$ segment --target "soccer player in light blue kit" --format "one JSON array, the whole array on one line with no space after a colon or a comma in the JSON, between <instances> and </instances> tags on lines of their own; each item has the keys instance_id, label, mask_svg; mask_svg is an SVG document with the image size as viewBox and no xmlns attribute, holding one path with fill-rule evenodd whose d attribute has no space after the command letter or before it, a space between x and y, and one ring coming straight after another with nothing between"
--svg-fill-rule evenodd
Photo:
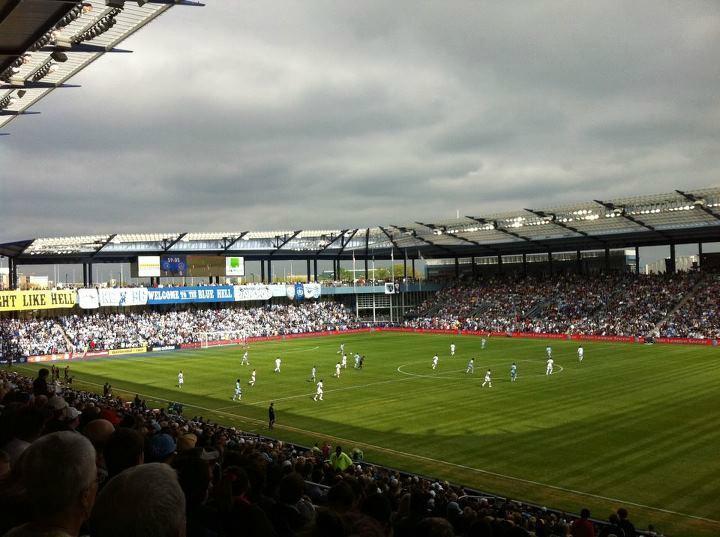
<instances>
[{"instance_id":1,"label":"soccer player in light blue kit","mask_svg":"<svg viewBox=\"0 0 720 537\"><path fill-rule=\"evenodd\" d=\"M517 367L516 363L513 363L511 366L510 374L511 380L511 382L515 382L517 377Z\"/></svg>"},{"instance_id":2,"label":"soccer player in light blue kit","mask_svg":"<svg viewBox=\"0 0 720 537\"><path fill-rule=\"evenodd\" d=\"M232 399L233 401L237 400L241 400L242 396L242 393L241 382L239 378L236 380L235 391L234 395Z\"/></svg>"},{"instance_id":3,"label":"soccer player in light blue kit","mask_svg":"<svg viewBox=\"0 0 720 537\"><path fill-rule=\"evenodd\" d=\"M466 373L474 374L474 360L475 359L471 358L467 365Z\"/></svg>"}]
</instances>

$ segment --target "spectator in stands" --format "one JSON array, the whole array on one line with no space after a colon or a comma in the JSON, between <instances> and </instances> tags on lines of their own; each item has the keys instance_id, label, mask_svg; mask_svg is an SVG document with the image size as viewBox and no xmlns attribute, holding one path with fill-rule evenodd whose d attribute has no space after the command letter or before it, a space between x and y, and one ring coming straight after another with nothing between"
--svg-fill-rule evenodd
<instances>
[{"instance_id":1,"label":"spectator in stands","mask_svg":"<svg viewBox=\"0 0 720 537\"><path fill-rule=\"evenodd\" d=\"M12 438L1 448L8 454L11 467L15 465L20 456L41 434L43 429L45 417L42 411L32 407L27 406L17 411L11 420Z\"/></svg>"},{"instance_id":2,"label":"spectator in stands","mask_svg":"<svg viewBox=\"0 0 720 537\"><path fill-rule=\"evenodd\" d=\"M104 450L104 458L109 479L128 468L144 463L144 440L142 435L136 430L121 427L114 431L107 441Z\"/></svg>"},{"instance_id":3,"label":"spectator in stands","mask_svg":"<svg viewBox=\"0 0 720 537\"><path fill-rule=\"evenodd\" d=\"M345 471L349 467L353 465L352 459L345 453L342 450L341 446L338 445L333 453L330 458L330 466L337 471Z\"/></svg>"},{"instance_id":4,"label":"spectator in stands","mask_svg":"<svg viewBox=\"0 0 720 537\"><path fill-rule=\"evenodd\" d=\"M619 524L625 533L625 537L636 537L636 531L634 526L628 517L628 511L624 508L618 508L617 513L619 520Z\"/></svg>"},{"instance_id":5,"label":"spectator in stands","mask_svg":"<svg viewBox=\"0 0 720 537\"><path fill-rule=\"evenodd\" d=\"M6 537L29 537L50 535L56 537L78 536L83 524L88 518L94 504L97 491L97 476L95 464L95 451L90 442L81 435L66 431L49 434L35 441L25 452L19 463L18 479L24 496L32 505L31 521L10 531Z\"/></svg>"},{"instance_id":6,"label":"spectator in stands","mask_svg":"<svg viewBox=\"0 0 720 537\"><path fill-rule=\"evenodd\" d=\"M171 463L176 451L176 443L171 435L163 433L151 437L147 446L146 453L146 459L150 462L163 462L169 464Z\"/></svg>"},{"instance_id":7,"label":"spectator in stands","mask_svg":"<svg viewBox=\"0 0 720 537\"><path fill-rule=\"evenodd\" d=\"M36 396L50 396L51 394L49 390L48 385L47 379L49 375L49 370L45 368L41 368L38 372L38 376L33 383L33 394Z\"/></svg>"},{"instance_id":8,"label":"spectator in stands","mask_svg":"<svg viewBox=\"0 0 720 537\"><path fill-rule=\"evenodd\" d=\"M609 537L614 534L617 537L627 537L624 530L620 525L620 519L616 513L612 513L608 518L609 524L603 528L600 533L599 537Z\"/></svg>"},{"instance_id":9,"label":"spectator in stands","mask_svg":"<svg viewBox=\"0 0 720 537\"><path fill-rule=\"evenodd\" d=\"M90 523L92 537L143 537L151 535L155 537L182 537L186 536L185 511L185 498L174 470L168 465L157 463L150 463L129 468L110 480L99 495Z\"/></svg>"},{"instance_id":10,"label":"spectator in stands","mask_svg":"<svg viewBox=\"0 0 720 537\"><path fill-rule=\"evenodd\" d=\"M592 523L589 519L590 515L590 511L585 508L581 510L580 516L581 518L574 521L571 526L570 533L573 537L595 537L594 527Z\"/></svg>"}]
</instances>

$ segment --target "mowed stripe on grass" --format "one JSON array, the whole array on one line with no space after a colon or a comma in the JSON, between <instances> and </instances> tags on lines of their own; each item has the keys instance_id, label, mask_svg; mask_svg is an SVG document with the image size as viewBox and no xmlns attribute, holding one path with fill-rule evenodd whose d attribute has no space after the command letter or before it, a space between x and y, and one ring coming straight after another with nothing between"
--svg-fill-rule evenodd
<instances>
[{"instance_id":1,"label":"mowed stripe on grass","mask_svg":"<svg viewBox=\"0 0 720 537\"><path fill-rule=\"evenodd\" d=\"M587 504L602 518L615 504L613 498L674 513L639 509L635 518L641 523L656 521L670 534L717 534L720 530L720 502L715 485L720 472L717 447L720 436L712 419L719 405L717 389L720 372L719 349L710 348L613 344L585 344L586 359L578 365L575 342L551 341L555 361L565 369L551 377L544 376L546 340L492 339L483 351L478 337L374 333L254 344L250 348L251 367L240 367L241 349L232 347L75 363L71 367L77 379L101 384L108 379L115 387L196 406L185 414L202 413L228 423L242 423L246 429L262 430L268 400L277 401L279 424L289 427L275 433L284 439L305 442L321 440L326 436L363 444L371 460L432 474L504 494L571 510ZM362 371L352 370L352 353L340 379L332 378L340 341L348 351L367 355L366 366ZM314 385L307 381L313 363L325 382L325 402L313 402ZM230 400L236 377L244 383L243 401L234 405ZM480 388L486 368L493 369L493 389ZM520 375L516 383L508 382L511 362L518 362ZM258 382L253 389L246 385L252 367L257 368ZM185 387L181 392L175 388L178 369L185 373ZM283 357L282 374L272 374L274 357ZM434 374L429 364L435 351L440 355L440 368ZM475 376L464 374L468 358L475 357ZM455 358L449 358L449 345L453 340L458 346ZM396 371L401 370L421 376L410 377Z\"/></svg>"}]
</instances>

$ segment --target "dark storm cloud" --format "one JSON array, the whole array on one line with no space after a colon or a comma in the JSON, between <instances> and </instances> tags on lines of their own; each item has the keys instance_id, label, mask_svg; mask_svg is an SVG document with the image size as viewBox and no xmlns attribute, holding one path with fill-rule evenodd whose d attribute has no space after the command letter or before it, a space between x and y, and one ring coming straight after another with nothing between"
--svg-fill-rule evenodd
<instances>
[{"instance_id":1,"label":"dark storm cloud","mask_svg":"<svg viewBox=\"0 0 720 537\"><path fill-rule=\"evenodd\" d=\"M100 232L351 227L453 217L457 213L479 215L507 210L716 184L720 155L720 5L713 2L481 2L243 3L215 0L202 9L174 8L123 45L135 53L104 57L72 81L84 87L55 92L36 107L44 114L16 120L0 146L0 241L36 236Z\"/></svg>"}]
</instances>

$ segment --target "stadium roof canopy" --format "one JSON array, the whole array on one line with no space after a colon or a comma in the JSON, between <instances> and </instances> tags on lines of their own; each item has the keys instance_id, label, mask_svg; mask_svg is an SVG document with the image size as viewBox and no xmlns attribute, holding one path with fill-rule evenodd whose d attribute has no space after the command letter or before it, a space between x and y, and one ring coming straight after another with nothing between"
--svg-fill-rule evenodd
<instances>
[{"instance_id":1,"label":"stadium roof canopy","mask_svg":"<svg viewBox=\"0 0 720 537\"><path fill-rule=\"evenodd\" d=\"M122 41L176 4L202 5L186 0L0 0L0 129L19 115L31 113L27 109L56 88L70 87L64 83L105 53L132 52L115 48Z\"/></svg>"},{"instance_id":2,"label":"stadium roof canopy","mask_svg":"<svg viewBox=\"0 0 720 537\"><path fill-rule=\"evenodd\" d=\"M0 244L0 255L14 257L17 264L91 263L130 261L138 255L183 254L239 255L251 259L330 259L405 258L444 258L585 250L720 241L720 186L702 189L608 200L596 200L568 205L460 218L433 222L419 222L364 228L302 230L150 233L100 234L53 238L43 238Z\"/></svg>"}]
</instances>

